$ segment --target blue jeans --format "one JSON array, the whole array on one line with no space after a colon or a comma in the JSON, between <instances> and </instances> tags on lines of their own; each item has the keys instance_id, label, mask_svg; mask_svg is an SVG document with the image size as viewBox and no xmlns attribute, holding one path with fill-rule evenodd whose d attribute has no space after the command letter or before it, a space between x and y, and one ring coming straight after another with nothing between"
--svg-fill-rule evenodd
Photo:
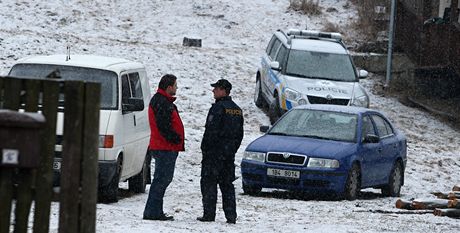
<instances>
[{"instance_id":1,"label":"blue jeans","mask_svg":"<svg viewBox=\"0 0 460 233\"><path fill-rule=\"evenodd\" d=\"M176 160L179 152L173 151L153 151L149 151L149 152L155 160L155 166L154 177L151 184L148 199L143 213L144 217L149 217L151 218L158 217L164 214L163 209L163 199L166 189L172 181L174 173Z\"/></svg>"}]
</instances>

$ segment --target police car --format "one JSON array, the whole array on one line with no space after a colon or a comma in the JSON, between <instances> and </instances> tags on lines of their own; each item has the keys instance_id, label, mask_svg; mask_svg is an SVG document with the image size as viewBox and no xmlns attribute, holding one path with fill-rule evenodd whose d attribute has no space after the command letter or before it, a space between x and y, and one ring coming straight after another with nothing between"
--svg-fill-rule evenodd
<instances>
[{"instance_id":1,"label":"police car","mask_svg":"<svg viewBox=\"0 0 460 233\"><path fill-rule=\"evenodd\" d=\"M295 106L309 104L323 104L346 105L369 107L369 96L359 83L359 79L367 77L368 72L364 70L356 70L350 55L342 41L341 33L329 33L307 30L300 30L292 29L286 32L279 30L275 32L270 41L261 60L261 64L256 75L256 86L254 98L255 104L259 107L268 106L270 120L272 124L285 112Z\"/></svg>"}]
</instances>

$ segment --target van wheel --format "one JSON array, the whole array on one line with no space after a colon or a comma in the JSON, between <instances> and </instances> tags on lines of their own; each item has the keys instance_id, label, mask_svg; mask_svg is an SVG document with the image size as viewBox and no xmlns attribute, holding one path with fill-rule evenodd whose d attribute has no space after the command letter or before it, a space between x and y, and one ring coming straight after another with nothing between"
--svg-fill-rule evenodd
<instances>
[{"instance_id":1,"label":"van wheel","mask_svg":"<svg viewBox=\"0 0 460 233\"><path fill-rule=\"evenodd\" d=\"M256 85L254 95L254 101L256 106L260 108L262 108L264 106L264 102L265 102L262 95L261 82L259 77L257 77L256 81ZM257 76L259 76L258 74Z\"/></svg>"},{"instance_id":2,"label":"van wheel","mask_svg":"<svg viewBox=\"0 0 460 233\"><path fill-rule=\"evenodd\" d=\"M128 185L129 190L135 193L143 193L145 192L148 176L147 178L148 168L147 162L148 162L147 156L144 160L143 166L142 169L139 174L136 175L130 178L129 177Z\"/></svg>"},{"instance_id":3,"label":"van wheel","mask_svg":"<svg viewBox=\"0 0 460 233\"><path fill-rule=\"evenodd\" d=\"M118 202L118 187L120 179L122 167L122 163L120 158L118 158L117 163L117 167L114 175L112 179L107 186L103 187L99 189L99 193L98 195L100 202L105 203L111 203Z\"/></svg>"},{"instance_id":4,"label":"van wheel","mask_svg":"<svg viewBox=\"0 0 460 233\"><path fill-rule=\"evenodd\" d=\"M281 114L280 106L279 105L279 101L277 96L275 96L275 102L270 104L268 113L270 122L272 125L280 118Z\"/></svg>"}]
</instances>

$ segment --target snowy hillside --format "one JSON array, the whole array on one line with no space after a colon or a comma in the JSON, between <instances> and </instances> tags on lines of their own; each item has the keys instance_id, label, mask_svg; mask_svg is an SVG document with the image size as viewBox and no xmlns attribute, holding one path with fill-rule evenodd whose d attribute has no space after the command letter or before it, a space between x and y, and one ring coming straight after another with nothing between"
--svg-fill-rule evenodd
<instances>
[{"instance_id":1,"label":"snowy hillside","mask_svg":"<svg viewBox=\"0 0 460 233\"><path fill-rule=\"evenodd\" d=\"M363 198L353 201L305 200L292 198L280 191L268 190L259 197L253 197L242 194L241 179L235 181L238 217L236 225L226 225L219 196L216 222L204 223L196 221L196 217L201 216L202 210L199 182L201 154L199 149L207 112L213 101L210 83L222 77L233 83L232 97L244 110L245 124L245 137L236 158L238 167L246 145L261 135L258 126L270 124L268 118L253 102L256 69L261 55L273 32L278 29L297 28L321 29L326 22L332 22L346 29L356 17L356 9L347 5L347 0L320 0L320 5L325 9L333 7L338 11L332 11L313 17L303 15L288 9L289 0L136 0L132 1L110 0L91 1L79 0L18 1L10 0L0 0L0 74L5 76L16 59L31 55L65 53L66 45L71 45L72 53L94 54L126 58L140 62L146 65L153 93L162 74L171 73L178 77L177 104L186 128L186 151L179 156L174 179L165 196L165 211L175 216L175 222L161 222L141 220L147 194L131 195L126 190L118 203L97 205L97 232L459 232L460 221L428 214L423 215L382 213L378 211L399 211L393 207L397 198L385 198L380 196L378 191L364 190ZM405 184L402 189L402 198L430 197L430 191L449 191L454 184L460 184L460 133L426 112L404 106L395 99L374 94L373 88L384 78L371 73L362 83L370 94L371 108L381 109L408 137L408 159ZM202 39L203 48L182 47L183 36ZM54 203L51 227L52 232L57 232L58 210ZM350 30L347 35L352 41L353 34ZM241 173L237 167L237 177Z\"/></svg>"}]
</instances>

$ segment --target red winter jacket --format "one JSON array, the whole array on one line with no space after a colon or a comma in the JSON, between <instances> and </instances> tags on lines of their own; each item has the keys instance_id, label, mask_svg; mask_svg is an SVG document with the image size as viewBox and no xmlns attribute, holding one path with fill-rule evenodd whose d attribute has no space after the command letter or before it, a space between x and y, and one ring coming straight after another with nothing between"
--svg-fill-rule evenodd
<instances>
[{"instance_id":1,"label":"red winter jacket","mask_svg":"<svg viewBox=\"0 0 460 233\"><path fill-rule=\"evenodd\" d=\"M149 148L149 150L181 151L184 151L184 127L175 104L173 103L176 99L161 89L158 89L156 94L152 98L149 105L149 118L151 133Z\"/></svg>"}]
</instances>

